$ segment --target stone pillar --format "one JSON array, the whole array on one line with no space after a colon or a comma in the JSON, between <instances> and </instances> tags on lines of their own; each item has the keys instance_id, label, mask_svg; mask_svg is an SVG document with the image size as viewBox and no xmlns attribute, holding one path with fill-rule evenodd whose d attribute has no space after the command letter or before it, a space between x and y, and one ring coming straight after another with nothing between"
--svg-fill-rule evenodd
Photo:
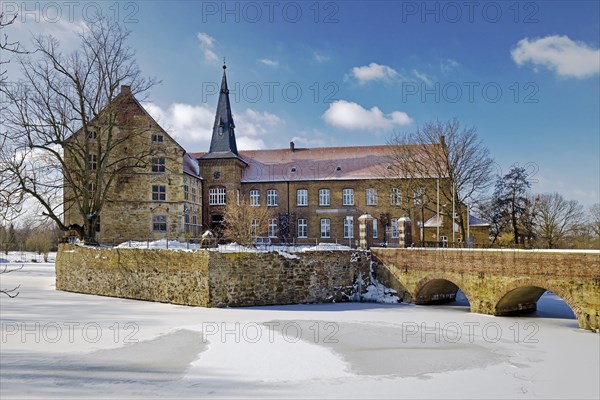
<instances>
[{"instance_id":1,"label":"stone pillar","mask_svg":"<svg viewBox=\"0 0 600 400\"><path fill-rule=\"evenodd\" d=\"M405 248L410 247L412 244L411 222L410 218L406 217L398 219L399 239L399 248Z\"/></svg>"},{"instance_id":2,"label":"stone pillar","mask_svg":"<svg viewBox=\"0 0 600 400\"><path fill-rule=\"evenodd\" d=\"M367 249L371 247L372 243L372 223L373 217L368 214L363 214L358 218L359 224L359 248L363 249Z\"/></svg>"}]
</instances>

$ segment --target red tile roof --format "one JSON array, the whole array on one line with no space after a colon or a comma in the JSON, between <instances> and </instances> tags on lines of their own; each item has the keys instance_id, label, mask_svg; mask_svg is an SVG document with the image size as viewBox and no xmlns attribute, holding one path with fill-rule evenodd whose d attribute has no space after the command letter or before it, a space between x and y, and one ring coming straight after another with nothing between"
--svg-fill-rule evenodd
<instances>
[{"instance_id":1,"label":"red tile roof","mask_svg":"<svg viewBox=\"0 0 600 400\"><path fill-rule=\"evenodd\" d=\"M397 150L397 146L381 145L373 146L330 147L318 148L296 148L293 152L289 148L283 149L259 150L239 151L239 157L249 165L243 172L242 182L267 182L290 181L327 180L353 180L380 179L385 175L387 166L392 162L394 154ZM198 158L207 153L192 153L193 157Z\"/></svg>"}]
</instances>

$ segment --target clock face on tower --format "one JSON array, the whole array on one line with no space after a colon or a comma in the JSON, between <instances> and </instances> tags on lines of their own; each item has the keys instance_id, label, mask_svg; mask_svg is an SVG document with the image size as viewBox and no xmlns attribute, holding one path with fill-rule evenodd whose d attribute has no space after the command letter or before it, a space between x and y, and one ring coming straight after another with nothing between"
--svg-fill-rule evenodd
<instances>
[{"instance_id":1,"label":"clock face on tower","mask_svg":"<svg viewBox=\"0 0 600 400\"><path fill-rule=\"evenodd\" d=\"M214 179L216 180L220 179L221 176L221 172L219 171L215 171L213 174Z\"/></svg>"}]
</instances>

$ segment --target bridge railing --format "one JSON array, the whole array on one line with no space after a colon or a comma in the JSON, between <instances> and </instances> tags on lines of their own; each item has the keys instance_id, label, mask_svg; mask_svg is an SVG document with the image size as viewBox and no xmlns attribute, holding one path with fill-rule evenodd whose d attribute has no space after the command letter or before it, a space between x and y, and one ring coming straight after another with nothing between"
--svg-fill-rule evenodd
<instances>
[{"instance_id":1,"label":"bridge railing","mask_svg":"<svg viewBox=\"0 0 600 400\"><path fill-rule=\"evenodd\" d=\"M520 244L519 245L515 244L508 245L504 244L480 243L475 243L457 242L435 241L422 241L414 243L413 247L434 248L466 248L489 249L500 249L504 248L517 249L530 249L533 247L529 246Z\"/></svg>"}]
</instances>

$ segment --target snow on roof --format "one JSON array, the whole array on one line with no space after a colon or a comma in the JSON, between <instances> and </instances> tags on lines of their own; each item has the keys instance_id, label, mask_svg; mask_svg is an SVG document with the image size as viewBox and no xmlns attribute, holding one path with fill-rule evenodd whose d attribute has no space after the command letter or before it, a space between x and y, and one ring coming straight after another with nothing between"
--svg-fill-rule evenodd
<instances>
[{"instance_id":1,"label":"snow on roof","mask_svg":"<svg viewBox=\"0 0 600 400\"><path fill-rule=\"evenodd\" d=\"M279 149L239 151L239 157L248 164L243 173L242 182L264 182L317 180L380 179L385 173L384 168L393 163L395 154L398 150L398 146L383 145L375 146L357 146L339 147ZM193 157L200 158L207 153L191 153ZM411 150L410 145L405 148Z\"/></svg>"},{"instance_id":2,"label":"snow on roof","mask_svg":"<svg viewBox=\"0 0 600 400\"><path fill-rule=\"evenodd\" d=\"M443 226L443 218L444 218L441 214L438 221L438 215L435 215L425 222L424 227L431 227L435 228ZM478 218L471 214L469 216L469 226L474 227L479 227L477 226L485 227L490 225L490 224Z\"/></svg>"}]
</instances>

